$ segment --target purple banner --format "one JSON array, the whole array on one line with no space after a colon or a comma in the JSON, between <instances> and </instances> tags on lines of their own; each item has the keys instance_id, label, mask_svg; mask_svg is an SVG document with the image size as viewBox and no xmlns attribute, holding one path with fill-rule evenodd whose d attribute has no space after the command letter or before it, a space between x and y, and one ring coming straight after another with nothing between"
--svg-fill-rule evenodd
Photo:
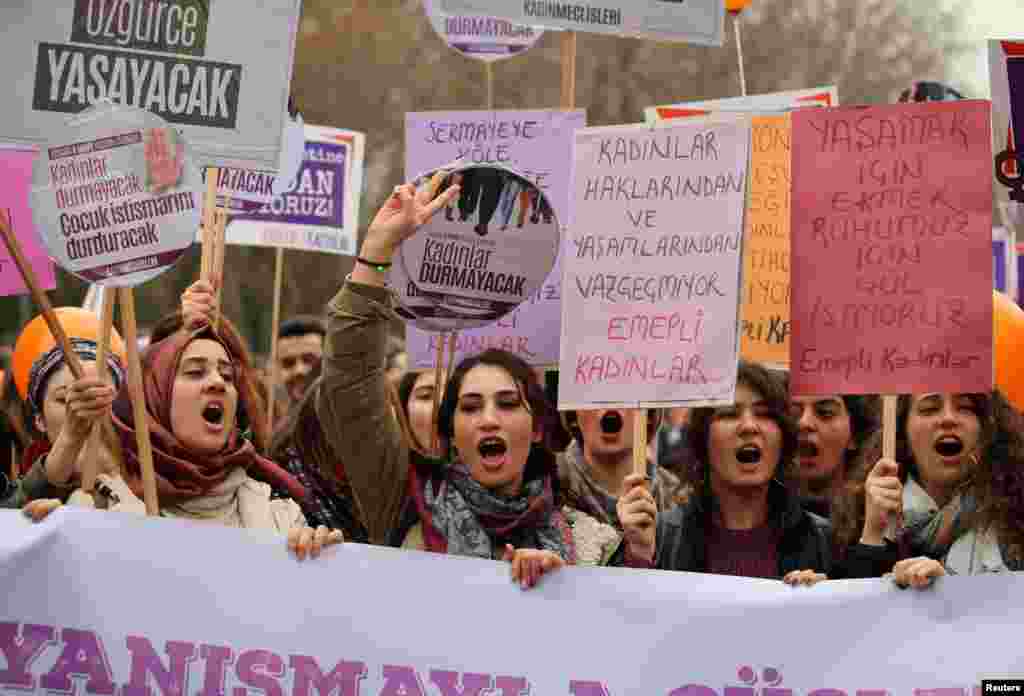
<instances>
[{"instance_id":1,"label":"purple banner","mask_svg":"<svg viewBox=\"0 0 1024 696\"><path fill-rule=\"evenodd\" d=\"M347 145L318 142L307 142L304 160L292 189L264 205L243 203L243 211L232 216L232 220L246 220L316 226L344 227L344 200Z\"/></svg>"},{"instance_id":2,"label":"purple banner","mask_svg":"<svg viewBox=\"0 0 1024 696\"><path fill-rule=\"evenodd\" d=\"M526 111L482 111L410 113L406 115L406 181L461 158L461 164L495 164L511 168L536 184L546 195L563 230L568 222L570 163L574 131L585 126L585 111L530 110ZM491 347L503 348L517 353L533 366L554 366L558 364L561 320L561 252L553 269L538 291L518 308L494 324L477 329L458 332L456 360ZM427 368L433 366L438 334L425 332L409 324L407 328L407 348L411 368ZM529 209L510 217L510 224L521 225L542 212Z\"/></svg>"}]
</instances>

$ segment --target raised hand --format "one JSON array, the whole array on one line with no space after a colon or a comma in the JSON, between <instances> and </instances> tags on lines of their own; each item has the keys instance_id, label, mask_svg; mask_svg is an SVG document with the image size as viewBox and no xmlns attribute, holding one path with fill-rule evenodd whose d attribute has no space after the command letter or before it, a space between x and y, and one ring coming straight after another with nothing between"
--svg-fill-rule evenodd
<instances>
[{"instance_id":1,"label":"raised hand","mask_svg":"<svg viewBox=\"0 0 1024 696\"><path fill-rule=\"evenodd\" d=\"M430 184L417 191L410 183L395 187L391 196L375 216L369 227L363 245L362 257L377 261L387 262L401 243L412 235L459 193L460 187L455 184L434 198L433 193L445 175L443 171L435 175Z\"/></svg>"},{"instance_id":2,"label":"raised hand","mask_svg":"<svg viewBox=\"0 0 1024 696\"><path fill-rule=\"evenodd\" d=\"M181 311L184 325L187 330L193 330L212 322L215 316L217 304L215 289L212 283L204 280L198 280L191 285L181 294Z\"/></svg>"}]
</instances>

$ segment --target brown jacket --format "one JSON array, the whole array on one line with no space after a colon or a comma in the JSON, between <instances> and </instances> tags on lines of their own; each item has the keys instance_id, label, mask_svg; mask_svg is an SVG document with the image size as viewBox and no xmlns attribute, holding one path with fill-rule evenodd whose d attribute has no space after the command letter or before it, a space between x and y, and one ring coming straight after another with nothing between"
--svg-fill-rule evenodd
<instances>
[{"instance_id":1,"label":"brown jacket","mask_svg":"<svg viewBox=\"0 0 1024 696\"><path fill-rule=\"evenodd\" d=\"M347 281L328 306L328 324L322 366L322 380L317 397L317 412L323 429L340 460L344 462L359 516L367 530L370 544L385 545L392 530L396 526L407 491L410 453L391 408L385 372L385 357L391 314L391 295L388 289L369 286Z\"/></svg>"}]
</instances>

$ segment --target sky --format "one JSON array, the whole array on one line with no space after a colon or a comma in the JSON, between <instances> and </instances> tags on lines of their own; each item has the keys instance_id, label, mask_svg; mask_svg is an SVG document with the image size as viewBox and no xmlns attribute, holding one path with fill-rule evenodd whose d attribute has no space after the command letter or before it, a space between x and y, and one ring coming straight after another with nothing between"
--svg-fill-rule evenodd
<instances>
[{"instance_id":1,"label":"sky","mask_svg":"<svg viewBox=\"0 0 1024 696\"><path fill-rule=\"evenodd\" d=\"M1024 40L1024 0L968 0L965 14L966 24L963 37L974 45L974 50L967 54L947 70L948 78L953 86L962 85L968 96L974 98L986 98L990 97L987 49L986 40L992 38L1012 38ZM914 0L924 2L929 0Z\"/></svg>"}]
</instances>

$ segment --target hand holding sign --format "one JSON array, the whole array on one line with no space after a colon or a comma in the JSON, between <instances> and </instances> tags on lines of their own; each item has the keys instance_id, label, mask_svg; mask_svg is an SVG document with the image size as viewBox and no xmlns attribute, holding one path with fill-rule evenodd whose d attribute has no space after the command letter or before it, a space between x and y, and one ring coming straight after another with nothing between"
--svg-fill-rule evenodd
<instances>
[{"instance_id":1,"label":"hand holding sign","mask_svg":"<svg viewBox=\"0 0 1024 696\"><path fill-rule=\"evenodd\" d=\"M860 543L879 546L883 545L883 535L891 516L900 514L902 510L902 485L898 477L899 465L892 459L882 458L873 467L865 483L865 521Z\"/></svg>"}]
</instances>

